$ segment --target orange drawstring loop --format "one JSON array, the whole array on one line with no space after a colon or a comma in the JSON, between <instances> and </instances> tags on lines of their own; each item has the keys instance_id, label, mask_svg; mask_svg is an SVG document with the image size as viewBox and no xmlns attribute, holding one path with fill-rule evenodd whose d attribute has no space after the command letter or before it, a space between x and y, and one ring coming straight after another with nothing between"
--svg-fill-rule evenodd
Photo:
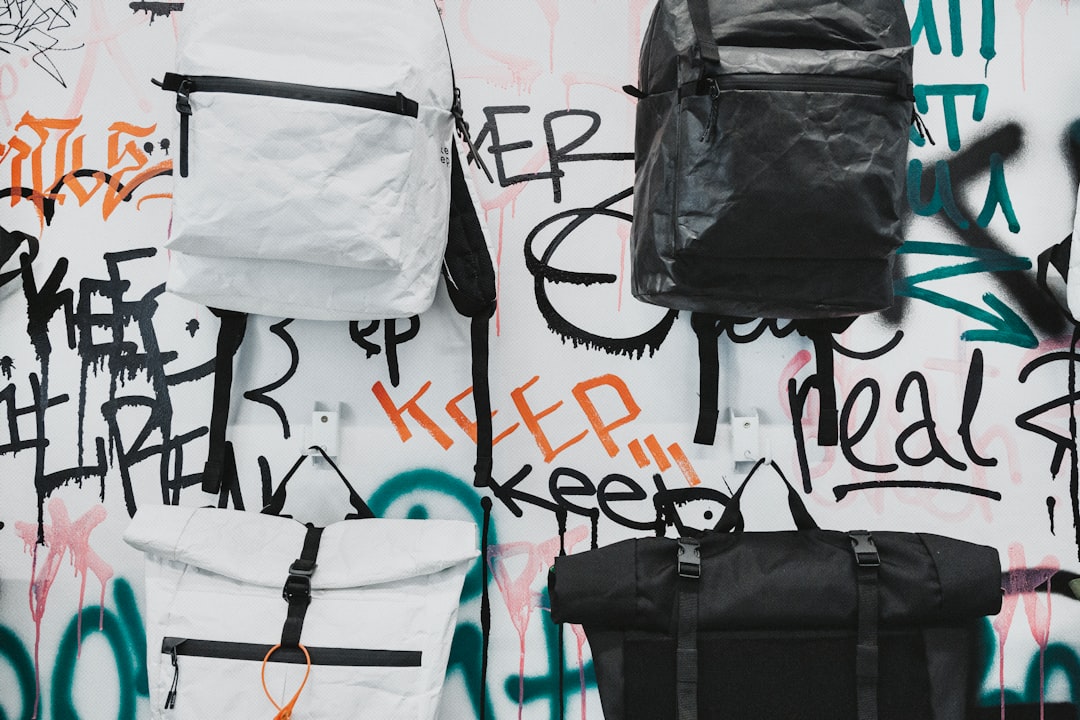
<instances>
[{"instance_id":1,"label":"orange drawstring loop","mask_svg":"<svg viewBox=\"0 0 1080 720\"><path fill-rule=\"evenodd\" d=\"M267 686L265 676L267 663L274 652L282 647L280 642L271 648L264 658L261 671L262 684L264 692L270 701L278 711L273 720L290 720L295 705L308 679L311 669L311 659L307 649L302 644L298 644L306 659L306 667L305 674L298 688L292 698L284 705L278 705Z\"/></svg>"}]
</instances>

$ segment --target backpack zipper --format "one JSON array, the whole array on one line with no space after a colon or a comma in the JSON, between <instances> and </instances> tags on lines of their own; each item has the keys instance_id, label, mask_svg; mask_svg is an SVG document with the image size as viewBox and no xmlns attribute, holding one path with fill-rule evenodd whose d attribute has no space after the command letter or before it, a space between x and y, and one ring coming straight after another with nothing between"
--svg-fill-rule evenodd
<instances>
[{"instance_id":1,"label":"backpack zipper","mask_svg":"<svg viewBox=\"0 0 1080 720\"><path fill-rule=\"evenodd\" d=\"M866 95L904 100L914 102L912 87L904 82L852 77L815 75L791 73L740 73L703 78L697 85L696 94L703 94L702 88L712 97L709 117L701 137L702 142L711 136L719 110L720 94L725 91L758 90L785 92L809 92Z\"/></svg>"},{"instance_id":2,"label":"backpack zipper","mask_svg":"<svg viewBox=\"0 0 1080 720\"><path fill-rule=\"evenodd\" d=\"M164 637L162 643L162 652L168 654L174 669L172 683L165 702L165 709L175 709L179 671L178 656L186 656L262 662L273 645L263 644L170 637ZM307 647L313 665L352 667L391 667L398 668L421 667L422 651L319 647ZM269 661L301 664L305 662L304 654L297 649L282 648L275 652Z\"/></svg>"},{"instance_id":3,"label":"backpack zipper","mask_svg":"<svg viewBox=\"0 0 1080 720\"><path fill-rule=\"evenodd\" d=\"M392 95L352 89L315 86L304 84L221 76L189 75L166 73L162 81L152 80L154 84L167 91L175 92L177 97L176 108L180 116L180 156L179 161L181 177L187 177L188 171L187 149L190 119L192 112L189 96L194 92L212 92L263 96L359 107L414 118L418 116L418 103L399 93Z\"/></svg>"}]
</instances>

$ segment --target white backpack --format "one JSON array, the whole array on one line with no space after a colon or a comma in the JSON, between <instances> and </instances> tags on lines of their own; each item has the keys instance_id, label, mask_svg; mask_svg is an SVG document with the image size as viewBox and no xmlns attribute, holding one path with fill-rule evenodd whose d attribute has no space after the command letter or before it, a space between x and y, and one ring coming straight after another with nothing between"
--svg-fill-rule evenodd
<instances>
[{"instance_id":1,"label":"white backpack","mask_svg":"<svg viewBox=\"0 0 1080 720\"><path fill-rule=\"evenodd\" d=\"M1069 256L1069 268L1068 277L1072 279L1067 284L1067 304L1070 315L1074 318L1080 318L1080 253L1072 252ZM1078 242L1080 237L1080 189L1078 189L1077 203L1072 238Z\"/></svg>"},{"instance_id":2,"label":"white backpack","mask_svg":"<svg viewBox=\"0 0 1080 720\"><path fill-rule=\"evenodd\" d=\"M381 720L431 720L435 715L445 674L464 576L477 555L476 526L468 521L359 519L336 522L321 530L284 517L216 508L151 506L140 508L124 534L125 541L146 554L147 664L152 718L174 720L265 720L287 704L303 683L294 705L297 718L377 718ZM304 680L308 668L304 653L311 658L310 675ZM269 652L278 643L283 645L264 662Z\"/></svg>"},{"instance_id":3,"label":"white backpack","mask_svg":"<svg viewBox=\"0 0 1080 720\"><path fill-rule=\"evenodd\" d=\"M408 316L427 310L434 297L447 238L454 117L464 132L446 38L438 9L431 0L336 0L308 6L285 0L235 0L225 3L196 0L185 5L180 24L175 71L156 83L176 94L180 125L170 237L169 291L214 308L285 317L319 320L361 320Z\"/></svg>"}]
</instances>

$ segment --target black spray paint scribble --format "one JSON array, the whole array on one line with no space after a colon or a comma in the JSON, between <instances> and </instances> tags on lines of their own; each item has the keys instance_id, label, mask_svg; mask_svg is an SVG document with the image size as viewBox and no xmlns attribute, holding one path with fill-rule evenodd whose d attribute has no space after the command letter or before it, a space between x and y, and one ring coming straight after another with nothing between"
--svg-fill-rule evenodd
<instances>
[{"instance_id":1,"label":"black spray paint scribble","mask_svg":"<svg viewBox=\"0 0 1080 720\"><path fill-rule=\"evenodd\" d=\"M551 331L575 347L580 345L601 350L609 354L640 358L647 352L651 356L661 345L671 329L678 314L675 310L668 310L655 326L633 337L613 338L590 331L575 325L559 312L548 297L547 285L563 283L585 286L596 284L611 284L617 282L617 276L609 273L579 272L557 268L552 265L554 255L561 245L590 218L601 216L611 217L629 223L632 217L627 213L612 209L613 205L630 196L632 190L628 189L602 201L593 207L572 209L558 213L537 225L526 238L524 248L526 267L534 278L534 293L538 309ZM537 236L551 224L568 220L538 257L534 249Z\"/></svg>"},{"instance_id":2,"label":"black spray paint scribble","mask_svg":"<svg viewBox=\"0 0 1080 720\"><path fill-rule=\"evenodd\" d=\"M143 12L149 13L151 25L157 17L169 17L172 12L178 12L183 10L184 6L184 2L130 2L129 6L134 13Z\"/></svg>"},{"instance_id":3,"label":"black spray paint scribble","mask_svg":"<svg viewBox=\"0 0 1080 720\"><path fill-rule=\"evenodd\" d=\"M104 477L111 467L119 469L127 511L132 515L137 508L133 469L145 463L159 483L162 502L177 503L180 489L200 483L200 474L184 472L184 448L208 432L205 426L178 433L174 428L171 392L176 385L209 376L214 366L212 361L171 374L166 367L177 359L176 352L161 349L153 321L164 285L153 288L141 297L128 298L131 284L123 272L130 267L131 277L139 274L139 263L157 255L153 247L103 255L108 275L105 279L83 278L78 293L64 287L68 269L68 260L61 258L45 273L34 267L29 252L20 254L20 276L28 321L25 329L38 360L38 369L27 376L32 403L23 406L18 399L27 388L11 382L0 393L0 406L6 419L8 442L0 446L0 456L27 450L35 451L34 479L38 502L39 541L45 498L61 486L97 477L104 498ZM56 427L72 427L71 418L56 414L70 403L70 394L50 392L50 370L56 349L50 337L65 337L68 349L75 351L82 363L77 408L77 463L72 467L56 469L48 451ZM99 411L108 428L108 437L87 438L86 421L90 373L108 378L108 396ZM28 438L20 430L19 418L30 415L34 418L34 433ZM137 379L150 391L128 391L125 386ZM102 298L109 309L101 311Z\"/></svg>"},{"instance_id":4,"label":"black spray paint scribble","mask_svg":"<svg viewBox=\"0 0 1080 720\"><path fill-rule=\"evenodd\" d=\"M398 320L392 319L372 321L362 328L357 321L349 324L350 339L365 351L365 356L368 360L375 355L381 354L384 346L386 351L385 355L390 383L394 387L398 387L400 383L400 375L398 351L399 346L413 339L418 335L420 328L420 318L415 315L407 319L409 324L405 332L397 333L397 326ZM384 344L380 346L369 339L381 327L383 328Z\"/></svg>"},{"instance_id":5,"label":"black spray paint scribble","mask_svg":"<svg viewBox=\"0 0 1080 720\"><path fill-rule=\"evenodd\" d=\"M52 58L56 53L79 49L82 45L61 47L62 38L78 15L78 4L73 0L0 0L0 52L16 56L29 54L33 63L48 74L62 86L67 86L64 76Z\"/></svg>"},{"instance_id":6,"label":"black spray paint scribble","mask_svg":"<svg viewBox=\"0 0 1080 720\"><path fill-rule=\"evenodd\" d=\"M244 398L271 408L277 416L282 426L283 438L288 439L291 435L290 425L284 408L268 394L283 386L295 375L299 365L300 356L298 346L286 328L293 321L289 319L284 319L272 325L269 330L284 343L290 353L290 363L284 374L279 378L264 386L247 391L243 394Z\"/></svg>"}]
</instances>

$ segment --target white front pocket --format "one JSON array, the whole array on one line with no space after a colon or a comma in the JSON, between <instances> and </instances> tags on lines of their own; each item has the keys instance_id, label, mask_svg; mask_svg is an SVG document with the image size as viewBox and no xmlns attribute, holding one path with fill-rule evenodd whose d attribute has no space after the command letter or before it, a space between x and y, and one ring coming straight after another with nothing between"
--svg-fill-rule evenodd
<instances>
[{"instance_id":1,"label":"white front pocket","mask_svg":"<svg viewBox=\"0 0 1080 720\"><path fill-rule=\"evenodd\" d=\"M168 248L193 255L292 261L344 267L394 269L402 264L411 216L420 208L431 207L431 198L405 196L417 185L407 181L418 165L414 153L427 151L426 132L417 121L418 104L401 95L216 76L183 76L168 74L162 87L177 92L177 108L180 113L180 137L175 155L173 221Z\"/></svg>"}]
</instances>

